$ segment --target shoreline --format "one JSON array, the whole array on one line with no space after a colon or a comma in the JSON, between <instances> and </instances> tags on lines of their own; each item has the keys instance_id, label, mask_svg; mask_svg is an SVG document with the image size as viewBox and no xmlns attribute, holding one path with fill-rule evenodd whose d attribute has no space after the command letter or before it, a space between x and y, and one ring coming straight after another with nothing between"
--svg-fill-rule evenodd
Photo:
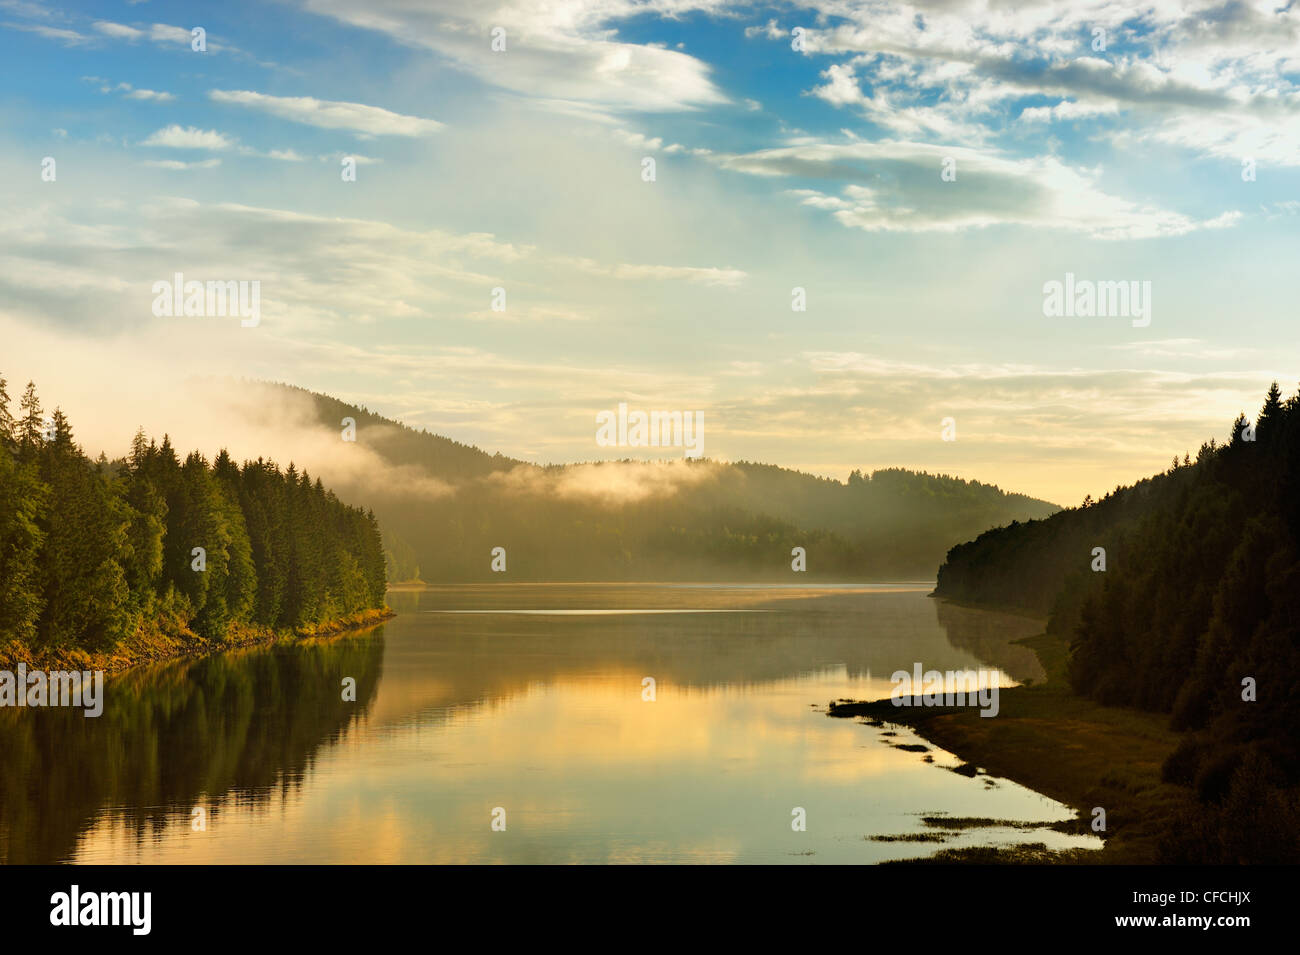
<instances>
[{"instance_id":1,"label":"shoreline","mask_svg":"<svg viewBox=\"0 0 1300 955\"><path fill-rule=\"evenodd\" d=\"M158 621L137 631L133 637L109 651L94 651L69 647L49 648L34 652L21 644L13 643L0 647L0 669L11 668L21 663L34 670L101 670L107 673L118 673L135 667L182 658L197 658L227 651L246 649L363 631L379 625L396 616L396 612L386 605L307 627L273 629L259 626L233 625L223 641L212 641L201 637L186 628L168 630Z\"/></svg>"},{"instance_id":2,"label":"shoreline","mask_svg":"<svg viewBox=\"0 0 1300 955\"><path fill-rule=\"evenodd\" d=\"M1035 651L1048 678L1040 684L1000 690L998 716L984 719L974 707L896 706L889 699L866 702L831 702L827 715L840 718L855 717L908 727L932 744L993 775L1013 781L1073 808L1084 831L1090 831L1095 806L1106 810L1106 827L1101 850L1046 852L1030 847L995 849L985 847L940 851L937 855L906 862L1157 864L1163 834L1178 816L1195 804L1190 789L1161 781L1161 766L1183 737L1168 728L1168 715L1099 704L1071 693L1063 675L1068 648L1063 639L1042 634L1013 642Z\"/></svg>"}]
</instances>

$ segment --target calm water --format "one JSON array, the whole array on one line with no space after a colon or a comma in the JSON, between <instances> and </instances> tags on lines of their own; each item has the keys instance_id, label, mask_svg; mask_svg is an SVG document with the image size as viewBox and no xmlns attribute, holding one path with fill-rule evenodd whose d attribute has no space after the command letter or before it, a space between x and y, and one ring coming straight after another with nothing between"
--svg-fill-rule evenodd
<instances>
[{"instance_id":1,"label":"calm water","mask_svg":"<svg viewBox=\"0 0 1300 955\"><path fill-rule=\"evenodd\" d=\"M894 670L997 667L1002 685L1042 677L1033 654L1007 642L1037 629L1019 618L953 608L925 597L929 584L810 588L679 586L496 585L391 594L398 618L366 634L137 669L108 681L104 716L87 720L77 711L0 710L0 859L10 862L277 863L575 862L729 862L860 863L928 854L945 847L1043 841L1051 846L1101 846L1094 838L1007 827L968 829L941 842L873 842L870 837L926 832L923 814L1048 823L1070 817L1067 807L1006 780L959 775L951 754L898 749L919 739L824 714L828 700L887 697ZM344 677L356 679L356 702L341 700ZM793 808L806 811L807 830L791 830ZM655 680L655 701L642 700L645 677ZM496 808L505 809L505 832L491 828ZM205 811L206 831L194 830L195 808Z\"/></svg>"}]
</instances>

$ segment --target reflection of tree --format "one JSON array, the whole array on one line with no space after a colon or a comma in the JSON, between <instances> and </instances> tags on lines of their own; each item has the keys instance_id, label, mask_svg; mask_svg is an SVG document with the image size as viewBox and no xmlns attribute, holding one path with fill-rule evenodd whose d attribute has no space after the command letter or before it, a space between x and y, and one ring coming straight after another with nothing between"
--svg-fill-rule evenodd
<instances>
[{"instance_id":1,"label":"reflection of tree","mask_svg":"<svg viewBox=\"0 0 1300 955\"><path fill-rule=\"evenodd\" d=\"M1023 645L1016 645L1013 641L1042 633L1045 623L1024 616L962 607L941 600L935 602L939 624L946 630L948 639L954 647L968 650L981 660L998 667L1017 681L1041 682L1046 674L1035 652Z\"/></svg>"},{"instance_id":2,"label":"reflection of tree","mask_svg":"<svg viewBox=\"0 0 1300 955\"><path fill-rule=\"evenodd\" d=\"M440 719L455 707L510 699L541 683L559 683L596 674L625 674L638 693L642 676L652 676L662 685L695 688L740 687L792 680L811 673L843 671L851 680L870 677L885 681L897 670L921 661L925 669L952 670L996 666L1018 679L1042 679L1035 655L1025 647L1008 647L1006 642L1042 630L1024 617L945 607L917 592L864 594L824 591L812 597L808 591L681 589L503 586L389 595L400 615L388 626L385 690L373 713L377 723ZM511 609L592 606L615 608L642 607L744 608L759 613L548 617L488 614L428 614L423 611L439 608ZM808 703L825 703L814 695Z\"/></svg>"},{"instance_id":3,"label":"reflection of tree","mask_svg":"<svg viewBox=\"0 0 1300 955\"><path fill-rule=\"evenodd\" d=\"M382 629L371 634L241 653L229 653L136 670L107 681L103 716L90 719L74 708L0 710L0 861L13 864L49 863L68 859L102 806L120 806L123 819L141 840L196 804L204 805L212 819L230 799L256 805L299 785L323 743L338 741L372 706L382 671ZM356 679L356 703L342 701L341 682L345 676Z\"/></svg>"}]
</instances>

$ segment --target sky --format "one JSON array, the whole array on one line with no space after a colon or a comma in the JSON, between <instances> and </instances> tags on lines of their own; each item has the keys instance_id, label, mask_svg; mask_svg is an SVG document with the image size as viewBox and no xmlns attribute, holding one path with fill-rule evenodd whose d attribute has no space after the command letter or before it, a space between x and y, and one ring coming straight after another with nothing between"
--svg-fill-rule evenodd
<instances>
[{"instance_id":1,"label":"sky","mask_svg":"<svg viewBox=\"0 0 1300 955\"><path fill-rule=\"evenodd\" d=\"M619 407L700 413L708 458L764 461L845 480L850 471L904 466L984 481L1068 505L1148 475L1257 410L1272 379L1293 395L1300 373L1295 310L1300 218L1300 11L1293 3L927 2L728 3L724 0L358 1L48 3L0 0L0 373L65 409L89 453L123 454L137 425L157 434L179 408L217 400L213 378L281 381L324 392L438 434L541 464L682 452L597 445L596 414ZM155 282L185 280L259 283L259 318L156 314ZM1148 314L1045 314L1048 285L1136 282ZM179 446L236 440L195 426Z\"/></svg>"}]
</instances>

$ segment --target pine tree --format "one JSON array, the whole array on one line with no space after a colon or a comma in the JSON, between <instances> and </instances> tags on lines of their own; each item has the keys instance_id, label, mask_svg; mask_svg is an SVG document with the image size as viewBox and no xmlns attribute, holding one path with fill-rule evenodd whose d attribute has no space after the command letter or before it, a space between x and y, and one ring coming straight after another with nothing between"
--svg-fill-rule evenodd
<instances>
[{"instance_id":1,"label":"pine tree","mask_svg":"<svg viewBox=\"0 0 1300 955\"><path fill-rule=\"evenodd\" d=\"M40 481L33 466L22 464L8 453L0 450L0 646L14 640L29 642L35 637L37 622L43 603L40 585L39 562L45 535L41 528L48 508L50 489Z\"/></svg>"},{"instance_id":2,"label":"pine tree","mask_svg":"<svg viewBox=\"0 0 1300 955\"><path fill-rule=\"evenodd\" d=\"M57 406L51 417L52 431L51 446L61 454L70 454L77 451L73 438L71 424L60 408Z\"/></svg>"},{"instance_id":3,"label":"pine tree","mask_svg":"<svg viewBox=\"0 0 1300 955\"><path fill-rule=\"evenodd\" d=\"M29 381L20 402L20 417L18 423L18 439L23 460L31 460L43 443L45 429L42 409L35 388L34 382Z\"/></svg>"},{"instance_id":4,"label":"pine tree","mask_svg":"<svg viewBox=\"0 0 1300 955\"><path fill-rule=\"evenodd\" d=\"M1282 417L1282 406L1279 385L1274 381L1267 392L1265 402L1258 418L1256 431L1260 442L1268 442L1273 438L1276 427Z\"/></svg>"},{"instance_id":5,"label":"pine tree","mask_svg":"<svg viewBox=\"0 0 1300 955\"><path fill-rule=\"evenodd\" d=\"M10 399L7 390L7 381L0 374L0 449L12 450L15 442L15 429L16 423L9 409Z\"/></svg>"}]
</instances>

